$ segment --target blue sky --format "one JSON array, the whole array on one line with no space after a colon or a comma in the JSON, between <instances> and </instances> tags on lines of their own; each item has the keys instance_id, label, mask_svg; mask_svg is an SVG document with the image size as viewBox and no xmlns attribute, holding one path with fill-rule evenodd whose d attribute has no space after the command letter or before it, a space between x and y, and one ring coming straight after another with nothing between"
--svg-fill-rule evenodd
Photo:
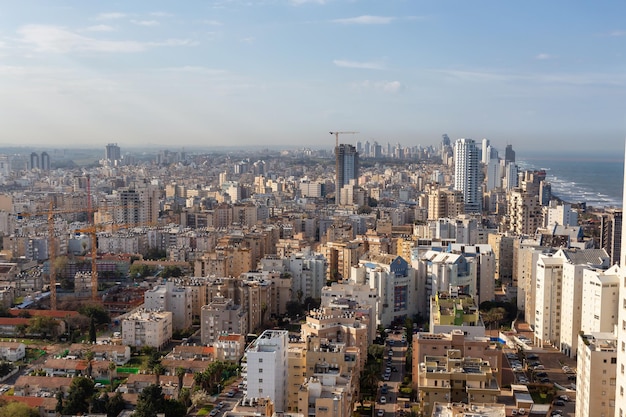
<instances>
[{"instance_id":1,"label":"blue sky","mask_svg":"<svg viewBox=\"0 0 626 417\"><path fill-rule=\"evenodd\" d=\"M623 151L626 128L626 8L625 2L548 1L338 0L78 1L21 0L0 5L0 117L3 125L0 144L99 147L112 141L124 146L152 146L174 149L184 146L261 145L334 146L331 130L360 131L353 139L427 146L439 142L442 132L457 137L488 138L499 149L511 142L516 150L557 149Z\"/></svg>"}]
</instances>

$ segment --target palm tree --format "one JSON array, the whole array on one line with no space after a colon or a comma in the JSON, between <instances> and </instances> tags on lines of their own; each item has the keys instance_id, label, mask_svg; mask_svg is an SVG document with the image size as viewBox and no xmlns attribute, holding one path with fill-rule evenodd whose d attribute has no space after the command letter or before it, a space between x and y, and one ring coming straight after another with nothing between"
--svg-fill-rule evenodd
<instances>
[{"instance_id":1,"label":"palm tree","mask_svg":"<svg viewBox=\"0 0 626 417\"><path fill-rule=\"evenodd\" d=\"M160 376L164 374L165 370L165 368L159 363L158 363L153 366L152 370L155 375L156 379L156 385L159 386L160 386Z\"/></svg>"},{"instance_id":2,"label":"palm tree","mask_svg":"<svg viewBox=\"0 0 626 417\"><path fill-rule=\"evenodd\" d=\"M180 401L182 391L183 389L183 382L184 376L186 372L184 368L180 367L179 367L177 368L176 369L176 375L178 378L178 398Z\"/></svg>"},{"instance_id":3,"label":"palm tree","mask_svg":"<svg viewBox=\"0 0 626 417\"><path fill-rule=\"evenodd\" d=\"M111 361L108 366L109 376L110 390L112 393L113 389L113 372L116 371L116 367L117 368L115 363Z\"/></svg>"},{"instance_id":4,"label":"palm tree","mask_svg":"<svg viewBox=\"0 0 626 417\"><path fill-rule=\"evenodd\" d=\"M94 352L90 350L86 350L88 351L85 354L85 358L87 361L87 375L90 379L92 376L92 371L93 369L92 362L95 356Z\"/></svg>"}]
</instances>

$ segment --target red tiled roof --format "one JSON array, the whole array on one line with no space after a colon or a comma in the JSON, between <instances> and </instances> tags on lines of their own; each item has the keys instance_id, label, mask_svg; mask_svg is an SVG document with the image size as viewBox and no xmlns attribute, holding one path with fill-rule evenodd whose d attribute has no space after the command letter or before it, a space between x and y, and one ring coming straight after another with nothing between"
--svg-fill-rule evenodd
<instances>
[{"instance_id":1,"label":"red tiled roof","mask_svg":"<svg viewBox=\"0 0 626 417\"><path fill-rule=\"evenodd\" d=\"M239 341L243 339L243 335L239 334L231 334L227 335L220 335L218 338L219 341Z\"/></svg>"},{"instance_id":2,"label":"red tiled roof","mask_svg":"<svg viewBox=\"0 0 626 417\"><path fill-rule=\"evenodd\" d=\"M16 317L0 317L0 326L16 326L21 324L28 325L30 324L30 319L26 318Z\"/></svg>"},{"instance_id":3,"label":"red tiled roof","mask_svg":"<svg viewBox=\"0 0 626 417\"><path fill-rule=\"evenodd\" d=\"M12 316L16 316L20 315L20 313L24 312L28 312L32 316L47 316L55 318L62 318L78 316L80 314L76 311L54 310L44 310L26 309L20 310L22 309L11 309L9 311Z\"/></svg>"}]
</instances>

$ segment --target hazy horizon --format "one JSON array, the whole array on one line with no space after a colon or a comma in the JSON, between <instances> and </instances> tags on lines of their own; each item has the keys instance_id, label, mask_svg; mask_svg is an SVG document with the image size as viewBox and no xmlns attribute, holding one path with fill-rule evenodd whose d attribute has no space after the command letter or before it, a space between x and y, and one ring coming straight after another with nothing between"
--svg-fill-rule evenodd
<instances>
[{"instance_id":1,"label":"hazy horizon","mask_svg":"<svg viewBox=\"0 0 626 417\"><path fill-rule=\"evenodd\" d=\"M601 5L558 1L500 2L373 0L223 0L176 3L159 1L106 4L70 0L50 2L34 0L5 4L0 15L3 30L0 39L0 111L4 118L0 146L43 146L59 148L89 144L97 149L112 141L123 147L206 147L286 146L332 148L335 139L327 132L337 130L359 131L342 142L369 141L407 145L438 145L444 132L453 140L461 137L488 138L499 151L511 143L518 152L535 150L554 151L565 146L570 151L587 152L600 146L608 152L623 155L626 120L624 108L626 85L624 44L626 3L616 2Z\"/></svg>"}]
</instances>

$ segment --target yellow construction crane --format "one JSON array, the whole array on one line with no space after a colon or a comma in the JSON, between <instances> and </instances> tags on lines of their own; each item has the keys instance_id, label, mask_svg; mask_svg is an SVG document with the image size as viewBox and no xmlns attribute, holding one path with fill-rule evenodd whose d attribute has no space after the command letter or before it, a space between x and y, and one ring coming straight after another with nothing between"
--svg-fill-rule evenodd
<instances>
[{"instance_id":1,"label":"yellow construction crane","mask_svg":"<svg viewBox=\"0 0 626 417\"><path fill-rule=\"evenodd\" d=\"M335 135L336 141L336 146L334 147L338 147L339 145L339 135L342 134L357 134L360 132L352 131L340 131L332 132L333 131L329 132L331 135Z\"/></svg>"},{"instance_id":2,"label":"yellow construction crane","mask_svg":"<svg viewBox=\"0 0 626 417\"><path fill-rule=\"evenodd\" d=\"M114 224L97 224L84 228L74 230L75 233L82 233L90 235L91 245L91 254L92 262L91 279L92 299L93 303L98 301L98 279L97 256L97 233L101 231L106 231L107 229L113 232L120 229L129 228L145 225L145 226L149 226L146 224L112 223ZM116 208L119 206L108 206L108 208Z\"/></svg>"},{"instance_id":3,"label":"yellow construction crane","mask_svg":"<svg viewBox=\"0 0 626 417\"><path fill-rule=\"evenodd\" d=\"M35 212L31 213L27 212L23 212L17 213L17 218L20 219L24 217L39 216L46 216L48 225L48 252L49 268L50 290L50 310L57 310L56 274L55 266L56 254L55 236L54 216L60 214L71 214L87 212L94 209L71 209L67 210L63 209L55 209L53 200L50 200L49 205L49 209L43 212Z\"/></svg>"}]
</instances>

